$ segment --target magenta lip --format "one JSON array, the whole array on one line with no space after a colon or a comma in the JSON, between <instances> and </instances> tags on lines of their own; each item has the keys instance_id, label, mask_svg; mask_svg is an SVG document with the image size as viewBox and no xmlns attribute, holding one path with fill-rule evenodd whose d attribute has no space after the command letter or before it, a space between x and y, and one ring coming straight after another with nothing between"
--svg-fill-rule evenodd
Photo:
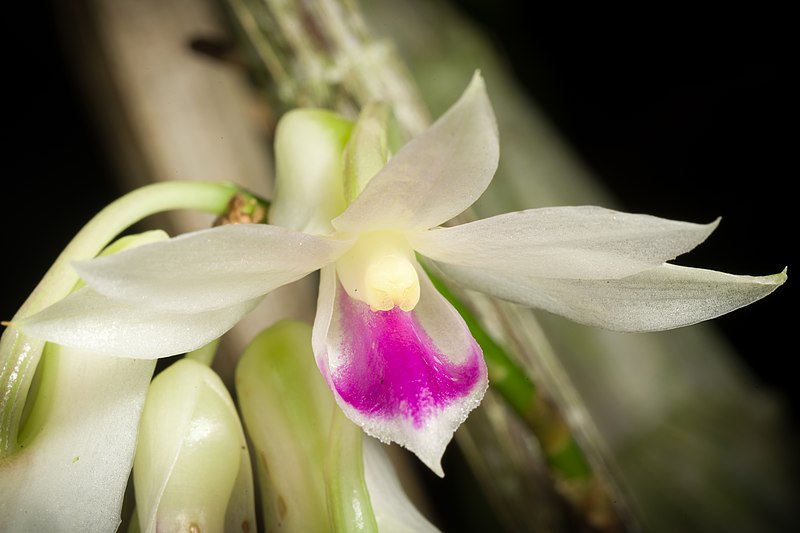
<instances>
[{"instance_id":1,"label":"magenta lip","mask_svg":"<svg viewBox=\"0 0 800 533\"><path fill-rule=\"evenodd\" d=\"M372 311L366 303L350 298L340 286L337 305L343 341L340 349L344 364L335 371L332 382L341 398L351 406L370 417L389 419L401 416L412 421L415 428L423 426L428 419L455 401L470 395L481 378L483 365L481 349L473 339L467 357L457 357L464 363L458 364L451 363L448 356L440 352L413 312L406 312L397 307L389 311Z\"/></svg>"}]
</instances>

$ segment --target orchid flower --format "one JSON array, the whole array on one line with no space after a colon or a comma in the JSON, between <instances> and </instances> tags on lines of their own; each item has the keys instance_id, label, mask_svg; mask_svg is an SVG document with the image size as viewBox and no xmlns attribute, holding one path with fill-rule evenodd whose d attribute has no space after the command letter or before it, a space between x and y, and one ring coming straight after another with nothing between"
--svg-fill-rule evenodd
<instances>
[{"instance_id":1,"label":"orchid flower","mask_svg":"<svg viewBox=\"0 0 800 533\"><path fill-rule=\"evenodd\" d=\"M498 129L482 78L477 73L461 98L426 131L389 157L388 148L369 134L369 120L355 125L336 114L320 110L296 110L283 117L276 136L277 185L268 225L229 225L182 235L168 241L74 265L89 287L16 325L29 334L68 346L133 357L163 357L195 349L227 331L270 291L320 269L321 273L317 312L313 328L313 349L318 366L343 412L370 435L406 446L437 474L443 475L440 459L455 430L479 403L487 386L487 372L480 349L462 319L432 285L414 254L420 254L455 282L507 300L557 313L586 324L628 331L665 330L716 317L764 297L785 281L785 273L758 278L664 264L705 240L719 223L695 224L583 206L531 209L450 227L440 227L474 203L490 183L499 161Z\"/></svg>"}]
</instances>

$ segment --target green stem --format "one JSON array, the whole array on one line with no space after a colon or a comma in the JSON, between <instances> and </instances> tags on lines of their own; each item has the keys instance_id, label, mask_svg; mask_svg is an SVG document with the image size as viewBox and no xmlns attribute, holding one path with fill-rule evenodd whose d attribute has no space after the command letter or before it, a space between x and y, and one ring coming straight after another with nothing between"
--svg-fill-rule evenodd
<instances>
[{"instance_id":1,"label":"green stem","mask_svg":"<svg viewBox=\"0 0 800 533\"><path fill-rule=\"evenodd\" d=\"M144 186L125 195L110 204L102 210L85 225L62 252L25 303L21 306L14 318L22 318L33 314L52 304L69 292L78 280L77 273L70 267L71 262L94 257L120 233L133 224L153 214L171 210L193 210L219 214L224 213L231 198L238 190L235 185L228 183L180 181L171 181Z\"/></svg>"},{"instance_id":2,"label":"green stem","mask_svg":"<svg viewBox=\"0 0 800 533\"><path fill-rule=\"evenodd\" d=\"M364 476L364 469L362 451L362 429L347 419L341 410L334 408L325 466L325 482L329 516L333 531L338 533L355 532L377 532L378 528Z\"/></svg>"},{"instance_id":3,"label":"green stem","mask_svg":"<svg viewBox=\"0 0 800 533\"><path fill-rule=\"evenodd\" d=\"M525 372L509 355L484 329L471 311L430 269L425 269L436 289L448 300L464 319L473 336L482 348L489 374L490 385L509 405L532 430L540 442L544 456L557 482L565 482L573 486L577 483L589 486L593 475L589 464L571 433L567 424L555 406L538 392L534 382L528 378ZM570 499L575 497L569 494Z\"/></svg>"},{"instance_id":4,"label":"green stem","mask_svg":"<svg viewBox=\"0 0 800 533\"><path fill-rule=\"evenodd\" d=\"M204 346L186 354L185 358L194 360L207 366L211 366L217 351L221 338L217 338Z\"/></svg>"},{"instance_id":5,"label":"green stem","mask_svg":"<svg viewBox=\"0 0 800 533\"><path fill-rule=\"evenodd\" d=\"M187 209L219 214L225 213L230 200L239 190L235 185L227 183L176 181L149 185L133 191L113 202L101 211L84 226L62 252L29 297L11 320L27 317L47 307L67 295L80 279L71 266L71 262L93 258L120 233L133 224L149 216L163 211ZM25 402L44 346L44 342L29 338L12 326L5 330L0 341L0 458L14 452L18 446L17 440Z\"/></svg>"}]
</instances>

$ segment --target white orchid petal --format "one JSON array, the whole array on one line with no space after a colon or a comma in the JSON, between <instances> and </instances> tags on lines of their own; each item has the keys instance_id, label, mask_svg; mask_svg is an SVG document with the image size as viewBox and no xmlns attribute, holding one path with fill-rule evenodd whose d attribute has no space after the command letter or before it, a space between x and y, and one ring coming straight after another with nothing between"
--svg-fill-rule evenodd
<instances>
[{"instance_id":1,"label":"white orchid petal","mask_svg":"<svg viewBox=\"0 0 800 533\"><path fill-rule=\"evenodd\" d=\"M333 225L338 231L349 232L389 229L425 229L436 226L459 214L475 202L488 186L498 165L499 147L496 120L481 77L477 73L460 99L426 131L403 147L369 183L343 214L333 220Z\"/></svg>"},{"instance_id":2,"label":"white orchid petal","mask_svg":"<svg viewBox=\"0 0 800 533\"><path fill-rule=\"evenodd\" d=\"M114 531L119 527L123 498L132 466L140 417L154 367L154 361L107 358L102 359L61 346L48 345L40 363L43 378L40 392L50 394L50 399L42 395L35 404L23 432L31 435L24 448L0 462L0 523L4 532L58 531Z\"/></svg>"},{"instance_id":3,"label":"white orchid petal","mask_svg":"<svg viewBox=\"0 0 800 533\"><path fill-rule=\"evenodd\" d=\"M76 264L79 275L96 291L112 298L152 309L182 313L200 312L224 308L261 296L278 287L298 279L334 260L346 250L349 244L342 241L309 235L279 227L260 224L238 224L223 226L181 235L169 240Z\"/></svg>"},{"instance_id":4,"label":"white orchid petal","mask_svg":"<svg viewBox=\"0 0 800 533\"><path fill-rule=\"evenodd\" d=\"M625 278L609 280L568 280L502 275L459 266L439 264L440 269L447 275L464 286L524 305L543 309L585 324L623 331L655 331L676 328L711 319L752 303L770 294L786 280L786 272L763 277L741 276L714 271L666 264Z\"/></svg>"},{"instance_id":5,"label":"white orchid petal","mask_svg":"<svg viewBox=\"0 0 800 533\"><path fill-rule=\"evenodd\" d=\"M221 336L257 305L261 297L216 310L190 314L161 312L113 300L97 293L90 288L85 287L36 314L16 322L16 326L32 337L101 354L123 357L150 359L179 354L196 349Z\"/></svg>"},{"instance_id":6,"label":"white orchid petal","mask_svg":"<svg viewBox=\"0 0 800 533\"><path fill-rule=\"evenodd\" d=\"M690 250L707 238L719 222L703 225L670 220L646 215L630 214L592 206L543 208L505 214L453 227L415 233L410 236L412 246L422 254L436 261L484 269L502 274L555 278L596 279L621 278L657 266Z\"/></svg>"},{"instance_id":7,"label":"white orchid petal","mask_svg":"<svg viewBox=\"0 0 800 533\"><path fill-rule=\"evenodd\" d=\"M354 123L335 113L319 109L296 109L285 114L278 123L275 139L276 176L274 198L269 211L270 223L290 229L318 234L329 233L331 229L330 220L343 211L346 206L343 177L343 153Z\"/></svg>"},{"instance_id":8,"label":"white orchid petal","mask_svg":"<svg viewBox=\"0 0 800 533\"><path fill-rule=\"evenodd\" d=\"M371 438L365 437L363 441L363 451L364 473L366 483L379 531L398 533L423 533L440 531L424 517L409 499L401 485L396 472L391 463L383 445Z\"/></svg>"},{"instance_id":9,"label":"white orchid petal","mask_svg":"<svg viewBox=\"0 0 800 533\"><path fill-rule=\"evenodd\" d=\"M481 351L461 317L433 287L424 271L418 270L421 287L421 298L413 311L406 312L397 307L389 311L372 311L367 304L351 298L335 279L333 269L323 269L317 319L314 326L314 349L318 365L345 414L369 434L385 442L393 441L408 448L438 475L442 476L441 457L454 432L480 402L487 387L487 373Z\"/></svg>"}]
</instances>

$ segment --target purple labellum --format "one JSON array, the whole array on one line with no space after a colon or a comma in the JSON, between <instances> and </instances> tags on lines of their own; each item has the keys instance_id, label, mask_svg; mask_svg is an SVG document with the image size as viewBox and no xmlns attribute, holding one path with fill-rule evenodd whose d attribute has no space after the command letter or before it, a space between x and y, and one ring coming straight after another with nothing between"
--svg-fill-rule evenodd
<instances>
[{"instance_id":1,"label":"purple labellum","mask_svg":"<svg viewBox=\"0 0 800 533\"><path fill-rule=\"evenodd\" d=\"M372 417L391 419L401 416L413 422L414 427L419 428L430 418L450 404L469 395L481 379L483 366L482 353L476 342L471 340L468 354L443 354L418 321L415 311L406 312L397 307L388 311L372 311L367 304L351 298L339 287L338 307L340 324L345 332L340 346L343 363L333 374L332 381L342 399L359 411ZM450 359L454 357L463 362L454 364Z\"/></svg>"}]
</instances>

